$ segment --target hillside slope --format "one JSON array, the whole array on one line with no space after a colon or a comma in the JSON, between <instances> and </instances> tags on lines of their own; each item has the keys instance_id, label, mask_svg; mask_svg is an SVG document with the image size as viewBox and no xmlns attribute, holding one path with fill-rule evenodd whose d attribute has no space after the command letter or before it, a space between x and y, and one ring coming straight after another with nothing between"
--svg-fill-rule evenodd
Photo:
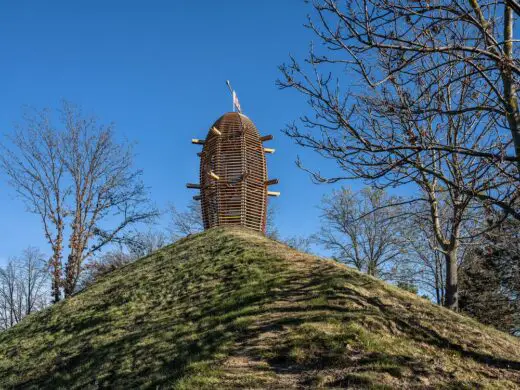
<instances>
[{"instance_id":1,"label":"hillside slope","mask_svg":"<svg viewBox=\"0 0 520 390\"><path fill-rule=\"evenodd\" d=\"M113 272L91 287L72 298L28 318L0 336L0 388L176 388L180 389L345 387L354 388L520 388L520 342L514 338L336 263L297 252L254 233L243 230L217 228L182 240L148 257Z\"/></svg>"}]
</instances>

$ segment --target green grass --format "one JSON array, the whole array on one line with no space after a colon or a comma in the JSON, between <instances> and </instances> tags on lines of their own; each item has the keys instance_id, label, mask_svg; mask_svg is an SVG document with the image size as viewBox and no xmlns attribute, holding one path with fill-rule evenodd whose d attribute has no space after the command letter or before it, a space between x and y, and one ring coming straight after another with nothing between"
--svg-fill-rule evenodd
<instances>
[{"instance_id":1,"label":"green grass","mask_svg":"<svg viewBox=\"0 0 520 390\"><path fill-rule=\"evenodd\" d=\"M246 388L301 388L334 387L383 389L404 388L438 388L447 389L480 388L520 389L520 341L471 319L436 306L425 300L333 262L300 253L247 230L217 228L182 240L146 258L110 273L97 283L74 297L26 318L22 323L0 335L0 388L154 388L197 389Z\"/></svg>"}]
</instances>

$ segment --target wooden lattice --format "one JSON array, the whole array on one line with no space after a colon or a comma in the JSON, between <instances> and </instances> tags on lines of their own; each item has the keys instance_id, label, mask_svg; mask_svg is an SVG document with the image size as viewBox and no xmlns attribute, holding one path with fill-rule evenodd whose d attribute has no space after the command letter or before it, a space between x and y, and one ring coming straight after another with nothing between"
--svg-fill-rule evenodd
<instances>
[{"instance_id":1,"label":"wooden lattice","mask_svg":"<svg viewBox=\"0 0 520 390\"><path fill-rule=\"evenodd\" d=\"M279 193L267 191L267 186L279 182L275 180L267 180L267 174L265 153L273 153L273 149L264 148L262 142L273 138L271 136L261 137L252 121L246 116L236 112L231 112L225 114L216 121L210 129L205 140L191 140L196 144L203 144L203 150L199 155L201 159L200 168L200 184L188 184L188 188L200 188L200 196L194 197L201 200L202 215L205 229L217 226L228 225L239 225L259 231L264 232L266 224L267 195L279 196Z\"/></svg>"}]
</instances>

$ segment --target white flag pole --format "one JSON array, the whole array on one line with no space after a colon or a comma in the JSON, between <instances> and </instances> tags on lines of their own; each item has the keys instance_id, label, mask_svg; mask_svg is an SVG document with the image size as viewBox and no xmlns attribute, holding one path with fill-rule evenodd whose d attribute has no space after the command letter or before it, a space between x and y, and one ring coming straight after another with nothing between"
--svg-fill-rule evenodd
<instances>
[{"instance_id":1,"label":"white flag pole","mask_svg":"<svg viewBox=\"0 0 520 390\"><path fill-rule=\"evenodd\" d=\"M234 92L232 88L229 80L226 80L226 83L229 89L232 96L232 102L233 108L233 112L235 112L234 95L233 97Z\"/></svg>"}]
</instances>

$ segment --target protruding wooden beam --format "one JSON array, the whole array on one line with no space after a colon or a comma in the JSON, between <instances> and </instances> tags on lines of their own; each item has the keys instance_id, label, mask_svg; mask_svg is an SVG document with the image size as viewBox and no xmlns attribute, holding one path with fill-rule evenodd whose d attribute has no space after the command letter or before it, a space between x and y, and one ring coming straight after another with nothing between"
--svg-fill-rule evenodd
<instances>
[{"instance_id":1,"label":"protruding wooden beam","mask_svg":"<svg viewBox=\"0 0 520 390\"><path fill-rule=\"evenodd\" d=\"M218 136L222 135L221 134L221 133L214 125L211 129L211 132Z\"/></svg>"},{"instance_id":2,"label":"protruding wooden beam","mask_svg":"<svg viewBox=\"0 0 520 390\"><path fill-rule=\"evenodd\" d=\"M210 176L216 180L220 180L220 177L212 171L211 171L208 173L209 175Z\"/></svg>"},{"instance_id":3,"label":"protruding wooden beam","mask_svg":"<svg viewBox=\"0 0 520 390\"><path fill-rule=\"evenodd\" d=\"M187 188L192 189L199 189L201 188L200 184L188 183L186 185Z\"/></svg>"},{"instance_id":4,"label":"protruding wooden beam","mask_svg":"<svg viewBox=\"0 0 520 390\"><path fill-rule=\"evenodd\" d=\"M271 154L275 153L275 149L271 148L264 148L264 152L270 154Z\"/></svg>"},{"instance_id":5,"label":"protruding wooden beam","mask_svg":"<svg viewBox=\"0 0 520 390\"><path fill-rule=\"evenodd\" d=\"M196 139L192 139L192 144L204 145L205 141L204 140Z\"/></svg>"},{"instance_id":6,"label":"protruding wooden beam","mask_svg":"<svg viewBox=\"0 0 520 390\"><path fill-rule=\"evenodd\" d=\"M273 139L273 135L268 135L260 137L261 142L264 142L269 141Z\"/></svg>"},{"instance_id":7,"label":"protruding wooden beam","mask_svg":"<svg viewBox=\"0 0 520 390\"><path fill-rule=\"evenodd\" d=\"M279 180L277 179L270 179L272 180L267 180L265 183L265 185L269 186L270 185L274 185L279 184Z\"/></svg>"},{"instance_id":8,"label":"protruding wooden beam","mask_svg":"<svg viewBox=\"0 0 520 390\"><path fill-rule=\"evenodd\" d=\"M268 191L268 196L277 197L279 197L280 196L280 192L272 191Z\"/></svg>"},{"instance_id":9,"label":"protruding wooden beam","mask_svg":"<svg viewBox=\"0 0 520 390\"><path fill-rule=\"evenodd\" d=\"M199 195L195 195L197 196L193 196L193 200L198 201L202 200L201 199L201 196Z\"/></svg>"}]
</instances>

